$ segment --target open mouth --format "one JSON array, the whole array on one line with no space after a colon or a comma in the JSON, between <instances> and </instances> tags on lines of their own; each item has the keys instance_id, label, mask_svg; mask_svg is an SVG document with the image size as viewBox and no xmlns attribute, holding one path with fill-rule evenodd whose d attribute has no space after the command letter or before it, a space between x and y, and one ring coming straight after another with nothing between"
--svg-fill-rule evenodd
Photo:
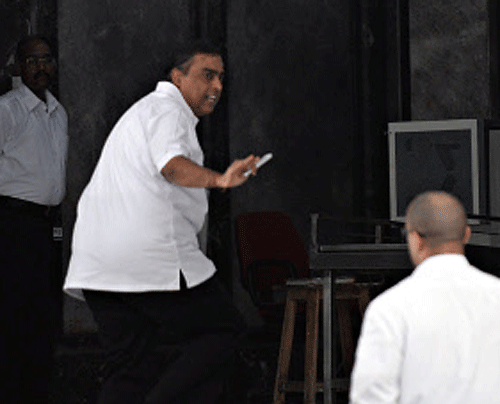
<instances>
[{"instance_id":1,"label":"open mouth","mask_svg":"<svg viewBox=\"0 0 500 404\"><path fill-rule=\"evenodd\" d=\"M218 96L214 95L211 95L207 97L209 101L209 102L214 103L218 101Z\"/></svg>"}]
</instances>

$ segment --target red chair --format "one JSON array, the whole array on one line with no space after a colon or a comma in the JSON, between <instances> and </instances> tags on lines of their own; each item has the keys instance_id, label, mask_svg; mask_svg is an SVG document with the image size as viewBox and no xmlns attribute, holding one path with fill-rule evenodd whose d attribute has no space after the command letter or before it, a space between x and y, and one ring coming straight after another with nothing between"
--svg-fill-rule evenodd
<instances>
[{"instance_id":1,"label":"red chair","mask_svg":"<svg viewBox=\"0 0 500 404\"><path fill-rule=\"evenodd\" d=\"M261 316L265 318L278 316L281 318L286 296L284 287L287 279L309 277L308 256L304 244L290 218L282 212L276 211L243 212L236 218L237 230L237 242L241 267L242 285L247 289Z\"/></svg>"}]
</instances>

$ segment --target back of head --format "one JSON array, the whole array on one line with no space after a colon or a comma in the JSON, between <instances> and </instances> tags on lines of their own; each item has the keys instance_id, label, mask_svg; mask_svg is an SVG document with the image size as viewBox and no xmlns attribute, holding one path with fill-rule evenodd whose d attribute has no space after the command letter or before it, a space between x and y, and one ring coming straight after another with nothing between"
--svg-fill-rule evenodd
<instances>
[{"instance_id":1,"label":"back of head","mask_svg":"<svg viewBox=\"0 0 500 404\"><path fill-rule=\"evenodd\" d=\"M201 39L186 41L170 53L166 73L166 79L171 82L171 71L175 68L181 70L185 75L188 71L190 66L190 62L195 55L200 54L218 55L222 57L224 49L222 45L210 39L202 38Z\"/></svg>"},{"instance_id":2,"label":"back of head","mask_svg":"<svg viewBox=\"0 0 500 404\"><path fill-rule=\"evenodd\" d=\"M467 225L467 217L462 203L455 197L443 191L429 191L417 196L410 204L407 209L406 219L409 229L418 232L426 241L432 247L437 248L444 244L453 243L457 243L462 244L466 233Z\"/></svg>"}]
</instances>

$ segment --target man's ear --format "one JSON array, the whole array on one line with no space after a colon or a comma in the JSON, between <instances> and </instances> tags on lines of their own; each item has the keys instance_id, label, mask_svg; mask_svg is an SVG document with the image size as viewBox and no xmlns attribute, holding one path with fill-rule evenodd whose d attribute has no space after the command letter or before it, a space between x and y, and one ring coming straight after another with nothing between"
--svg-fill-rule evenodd
<instances>
[{"instance_id":1,"label":"man's ear","mask_svg":"<svg viewBox=\"0 0 500 404\"><path fill-rule=\"evenodd\" d=\"M413 236L415 237L415 247L418 252L422 252L425 247L425 242L424 238L420 236L417 232L414 232Z\"/></svg>"},{"instance_id":2,"label":"man's ear","mask_svg":"<svg viewBox=\"0 0 500 404\"><path fill-rule=\"evenodd\" d=\"M177 68L173 68L171 72L172 83L178 87L180 86L184 74L181 70Z\"/></svg>"},{"instance_id":3,"label":"man's ear","mask_svg":"<svg viewBox=\"0 0 500 404\"><path fill-rule=\"evenodd\" d=\"M468 225L467 227L466 225L465 232L463 240L462 239L464 246L468 242L471 236L471 229Z\"/></svg>"}]
</instances>

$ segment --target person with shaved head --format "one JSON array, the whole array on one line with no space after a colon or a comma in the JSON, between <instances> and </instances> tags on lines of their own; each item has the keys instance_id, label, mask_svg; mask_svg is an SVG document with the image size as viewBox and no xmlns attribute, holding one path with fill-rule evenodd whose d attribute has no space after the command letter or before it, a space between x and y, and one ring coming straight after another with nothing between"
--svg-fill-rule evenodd
<instances>
[{"instance_id":1,"label":"person with shaved head","mask_svg":"<svg viewBox=\"0 0 500 404\"><path fill-rule=\"evenodd\" d=\"M485 273L469 264L464 254L465 248L471 233L464 208L456 197L441 191L429 191L417 196L407 208L404 231L411 260L416 267L411 275L374 299L366 311L356 352L355 364L351 377L350 404L382 403L415 404L444 404L489 403L498 402L500 395L500 323L498 319L500 311L500 279Z\"/></svg>"}]
</instances>

